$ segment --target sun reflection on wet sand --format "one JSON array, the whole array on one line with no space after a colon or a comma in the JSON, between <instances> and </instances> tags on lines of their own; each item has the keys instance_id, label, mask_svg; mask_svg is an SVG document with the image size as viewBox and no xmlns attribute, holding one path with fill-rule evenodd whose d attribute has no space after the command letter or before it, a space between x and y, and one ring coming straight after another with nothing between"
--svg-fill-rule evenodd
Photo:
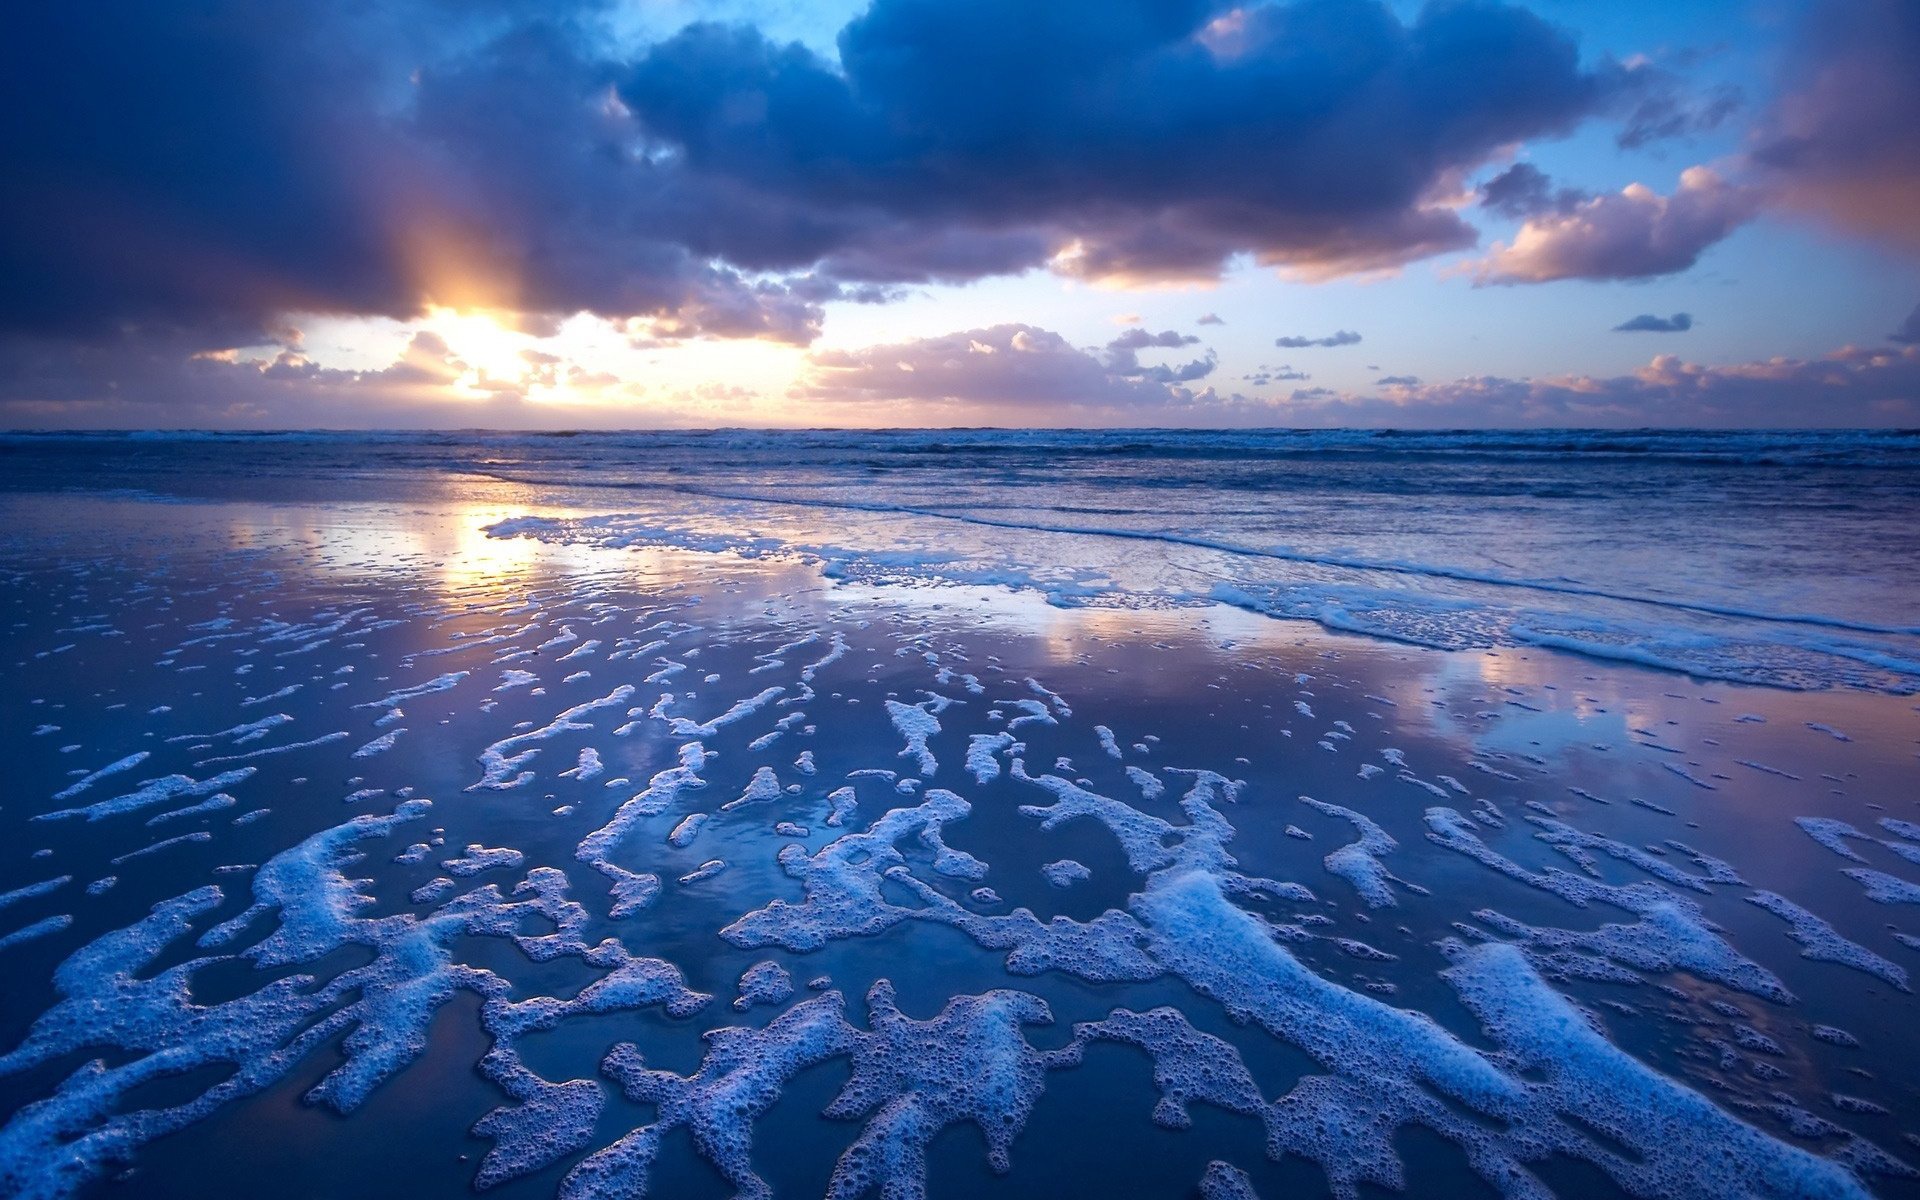
<instances>
[{"instance_id":1,"label":"sun reflection on wet sand","mask_svg":"<svg viewBox=\"0 0 1920 1200\"><path fill-rule=\"evenodd\" d=\"M24 826L71 879L116 878L81 902L77 886L26 899L76 914L14 959L53 968L54 952L142 919L154 900L213 878L250 937L293 927L337 1002L395 1057L345 1043L140 1151L141 1184L167 1200L203 1179L222 1139L260 1139L266 1161L355 1139L464 1151L481 1113L544 1121L488 1071L504 1062L583 1096L599 1087L612 1038L631 1040L682 1088L729 1025L761 1033L826 993L896 995L913 1022L992 993L1042 1001L1075 1043L1117 1012L1172 1011L1264 1079L1361 1079L1321 1033L1347 1021L1373 1096L1427 1097L1400 1064L1433 1052L1506 1080L1516 1030L1486 1027L1461 1002L1459 963L1506 963L1501 978L1583 1030L1582 1008L1604 1013L1588 1055L1551 1065L1610 1097L1651 1066L1725 1131L1718 1100L1816 1103L1848 1052L1807 1032L1813 1018L1845 1026L1903 1077L1914 1047L1889 1025L1895 971L1804 957L1779 913L1748 902L1759 888L1782 888L1852 937L1898 956L1887 913L1792 818L1808 814L1870 826L1911 768L1909 699L1842 689L1813 694L1714 683L1531 648L1439 651L1171 596L1124 609L1111 596L950 582L819 553L492 536L501 519L582 515L530 486L472 475L392 492L373 468L345 482L354 500L2 499L26 554L1 575L20 614L18 671L48 735L10 728L29 797L58 796L84 771L141 747L155 779L219 778L233 798L128 818L108 786L72 797L71 818ZM1203 1121L1177 1133L1147 1124L1154 1100L1137 1060L1090 1054L1048 1081L1028 1138L1077 1150L1127 1112L1170 1153L1224 1146ZM601 1020L571 1007L608 965L645 948L720 1003ZM824 1097L743 1122L737 1144L843 1150L859 1127L818 1116ZM384 1008L334 952L344 937L421 995L497 972L499 995ZM1792 1077L1766 1078L1712 1050L1730 1014L1783 1045ZM343 1122L296 1103L316 1078L343 1067L378 1084ZM778 1014L731 1002L764 961L819 984ZM1190 1191L1191 1163L1100 1174L1102 1195ZM1416 1179L1465 1169L1454 1149L1388 1139ZM684 1194L709 1169L691 1143L658 1164L657 1194ZM521 1058L497 1029L506 1008L558 1021ZM629 1129L585 1121L547 1181ZM1597 939L1613 958L1581 975L1552 939ZM474 1180L469 1169L422 1173L418 1195L453 1195ZM832 522L810 512L760 521L826 541ZM218 965L242 1004L261 976L241 957ZM313 1177L341 1191L356 1157L342 1147ZM1056 1181L1014 1170L1008 1194L1057 1195ZM101 1077L124 1086L147 1048L108 1041L128 1053ZM1765 965L1757 993L1722 968L1743 954ZM1007 955L1009 936L1052 957L1037 974ZM883 1024L856 1002L846 1012L863 1038ZM431 1094L433 1121L406 1111Z\"/></svg>"}]
</instances>

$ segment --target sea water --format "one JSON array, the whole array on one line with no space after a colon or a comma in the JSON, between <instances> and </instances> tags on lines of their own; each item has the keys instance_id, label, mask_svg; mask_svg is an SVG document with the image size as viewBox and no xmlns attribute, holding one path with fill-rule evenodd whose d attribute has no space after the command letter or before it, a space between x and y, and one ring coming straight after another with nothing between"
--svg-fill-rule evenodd
<instances>
[{"instance_id":1,"label":"sea water","mask_svg":"<svg viewBox=\"0 0 1920 1200\"><path fill-rule=\"evenodd\" d=\"M716 433L611 435L14 435L0 442L0 609L8 670L0 828L0 1193L25 1196L880 1195L1899 1195L1920 1194L1920 1050L1912 979L1920 958L1920 436L1905 434Z\"/></svg>"}]
</instances>

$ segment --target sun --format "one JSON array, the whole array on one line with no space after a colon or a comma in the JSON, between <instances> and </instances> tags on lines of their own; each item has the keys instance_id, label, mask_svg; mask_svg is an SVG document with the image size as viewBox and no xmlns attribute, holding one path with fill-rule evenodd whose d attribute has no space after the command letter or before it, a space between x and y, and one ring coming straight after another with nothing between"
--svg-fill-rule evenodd
<instances>
[{"instance_id":1,"label":"sun","mask_svg":"<svg viewBox=\"0 0 1920 1200\"><path fill-rule=\"evenodd\" d=\"M471 393L489 392L502 385L521 386L533 369L526 352L536 348L536 338L506 325L493 313L481 310L463 311L437 306L429 308L418 327L436 334L445 342L451 354L468 368L455 385Z\"/></svg>"}]
</instances>

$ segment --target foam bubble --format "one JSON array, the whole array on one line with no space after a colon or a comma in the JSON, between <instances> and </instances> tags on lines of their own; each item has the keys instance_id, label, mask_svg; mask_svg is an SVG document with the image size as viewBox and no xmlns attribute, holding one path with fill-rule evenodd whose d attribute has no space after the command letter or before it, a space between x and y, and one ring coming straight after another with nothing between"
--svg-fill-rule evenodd
<instances>
[{"instance_id":1,"label":"foam bubble","mask_svg":"<svg viewBox=\"0 0 1920 1200\"><path fill-rule=\"evenodd\" d=\"M954 702L943 696L928 692L929 699L915 705L908 705L892 699L886 701L886 709L894 726L906 743L900 756L914 758L923 777L932 777L938 770L937 761L927 746L929 738L940 732L941 727L936 715Z\"/></svg>"},{"instance_id":2,"label":"foam bubble","mask_svg":"<svg viewBox=\"0 0 1920 1200\"><path fill-rule=\"evenodd\" d=\"M1768 891L1757 891L1746 899L1789 922L1788 936L1803 946L1802 957L1820 961L1834 962L1878 977L1903 991L1910 991L1907 973L1904 969L1843 936L1824 920L1779 894Z\"/></svg>"},{"instance_id":3,"label":"foam bubble","mask_svg":"<svg viewBox=\"0 0 1920 1200\"><path fill-rule=\"evenodd\" d=\"M997 756L1014 745L1015 740L1012 734L1004 732L989 734L974 734L970 736L969 747L966 758L966 768L978 784L986 784L1001 774L1001 767Z\"/></svg>"},{"instance_id":4,"label":"foam bubble","mask_svg":"<svg viewBox=\"0 0 1920 1200\"><path fill-rule=\"evenodd\" d=\"M132 769L150 757L150 751L137 751L87 774L52 797L57 802L64 802L76 796L104 778Z\"/></svg>"},{"instance_id":5,"label":"foam bubble","mask_svg":"<svg viewBox=\"0 0 1920 1200\"><path fill-rule=\"evenodd\" d=\"M730 811L749 804L761 803L779 799L784 794L782 786L772 768L762 765L757 770L740 796L722 805L722 811Z\"/></svg>"},{"instance_id":6,"label":"foam bubble","mask_svg":"<svg viewBox=\"0 0 1920 1200\"><path fill-rule=\"evenodd\" d=\"M1456 949L1454 965L1444 973L1484 1026L1521 1065L1544 1074L1544 1081L1532 1088L1537 1099L1601 1132L1635 1152L1632 1160L1592 1147L1584 1153L1630 1190L1640 1194L1788 1197L1866 1197L1858 1180L1840 1166L1779 1141L1717 1108L1707 1099L1648 1068L1606 1040L1582 1013L1543 983L1516 948L1498 943Z\"/></svg>"},{"instance_id":7,"label":"foam bubble","mask_svg":"<svg viewBox=\"0 0 1920 1200\"><path fill-rule=\"evenodd\" d=\"M733 1003L736 1010L743 1011L757 1004L779 1005L792 997L794 990L791 975L776 962L765 960L750 967L741 977L738 984L739 998Z\"/></svg>"},{"instance_id":8,"label":"foam bubble","mask_svg":"<svg viewBox=\"0 0 1920 1200\"><path fill-rule=\"evenodd\" d=\"M1199 1185L1199 1190L1202 1200L1260 1200L1246 1171L1221 1160L1209 1161Z\"/></svg>"},{"instance_id":9,"label":"foam bubble","mask_svg":"<svg viewBox=\"0 0 1920 1200\"><path fill-rule=\"evenodd\" d=\"M1351 809L1302 796L1300 800L1326 815L1346 820L1353 825L1360 836L1359 840L1344 846L1325 856L1322 863L1328 872L1349 882L1369 907L1377 908L1395 906L1398 902L1389 884L1401 881L1380 862L1379 857L1396 849L1399 843L1372 820Z\"/></svg>"},{"instance_id":10,"label":"foam bubble","mask_svg":"<svg viewBox=\"0 0 1920 1200\"><path fill-rule=\"evenodd\" d=\"M183 774L172 774L144 782L137 790L88 805L38 814L32 820L58 820L79 816L91 823L113 816L188 797L203 797L241 783L256 773L257 768L243 767L221 773L204 780L198 780Z\"/></svg>"},{"instance_id":11,"label":"foam bubble","mask_svg":"<svg viewBox=\"0 0 1920 1200\"><path fill-rule=\"evenodd\" d=\"M489 848L477 842L466 845L465 853L461 856L445 860L441 863L442 868L457 877L469 877L488 870L516 868L524 862L525 855L520 850L509 848Z\"/></svg>"},{"instance_id":12,"label":"foam bubble","mask_svg":"<svg viewBox=\"0 0 1920 1200\"><path fill-rule=\"evenodd\" d=\"M700 812L690 814L681 820L668 835L667 840L669 844L677 848L685 848L693 842L702 828L711 818L711 814Z\"/></svg>"},{"instance_id":13,"label":"foam bubble","mask_svg":"<svg viewBox=\"0 0 1920 1200\"><path fill-rule=\"evenodd\" d=\"M1845 869L1844 874L1861 884L1869 899L1885 904L1920 904L1920 885L1877 870L1866 868Z\"/></svg>"},{"instance_id":14,"label":"foam bubble","mask_svg":"<svg viewBox=\"0 0 1920 1200\"><path fill-rule=\"evenodd\" d=\"M545 726L497 741L481 751L482 778L468 789L504 790L524 785L534 777L534 772L517 769L540 752L537 745L520 750L521 746L553 738L565 733L586 731L592 724L579 719L598 710L624 704L635 691L632 685L622 684L603 697L570 707L558 714Z\"/></svg>"},{"instance_id":15,"label":"foam bubble","mask_svg":"<svg viewBox=\"0 0 1920 1200\"><path fill-rule=\"evenodd\" d=\"M1063 859L1040 866L1040 873L1054 887L1064 889L1091 877L1091 871L1085 865L1070 859Z\"/></svg>"}]
</instances>

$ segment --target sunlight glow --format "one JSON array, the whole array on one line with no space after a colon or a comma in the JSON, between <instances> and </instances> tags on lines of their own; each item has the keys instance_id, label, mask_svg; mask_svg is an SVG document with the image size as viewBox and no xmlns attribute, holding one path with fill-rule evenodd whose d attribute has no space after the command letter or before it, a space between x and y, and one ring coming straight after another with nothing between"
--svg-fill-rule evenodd
<instances>
[{"instance_id":1,"label":"sunlight glow","mask_svg":"<svg viewBox=\"0 0 1920 1200\"><path fill-rule=\"evenodd\" d=\"M205 357L266 363L288 348L322 368L372 373L400 370L412 373L411 383L459 405L514 400L546 411L546 420L579 421L598 426L781 424L795 423L797 413L788 396L806 365L804 348L760 339L659 339L644 322L613 319L582 311L560 321L499 307L435 305L413 320L399 321L385 317L347 318L323 314L288 314L286 324L298 333L290 342L211 353Z\"/></svg>"},{"instance_id":2,"label":"sunlight glow","mask_svg":"<svg viewBox=\"0 0 1920 1200\"><path fill-rule=\"evenodd\" d=\"M458 311L434 306L417 326L442 338L453 358L466 368L453 387L470 396L485 396L501 390L521 391L536 365L528 353L538 354L535 338L504 325L498 316L488 311Z\"/></svg>"}]
</instances>

